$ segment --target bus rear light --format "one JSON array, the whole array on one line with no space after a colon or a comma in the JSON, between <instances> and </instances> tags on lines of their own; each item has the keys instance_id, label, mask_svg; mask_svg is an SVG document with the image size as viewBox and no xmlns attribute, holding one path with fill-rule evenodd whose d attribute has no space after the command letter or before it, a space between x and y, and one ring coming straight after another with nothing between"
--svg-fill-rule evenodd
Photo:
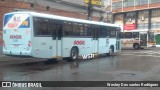
<instances>
[{"instance_id":1,"label":"bus rear light","mask_svg":"<svg viewBox=\"0 0 160 90\"><path fill-rule=\"evenodd\" d=\"M30 50L31 45L31 41L28 41L28 44L27 51Z\"/></svg>"},{"instance_id":2,"label":"bus rear light","mask_svg":"<svg viewBox=\"0 0 160 90\"><path fill-rule=\"evenodd\" d=\"M31 41L28 41L28 47L31 47Z\"/></svg>"}]
</instances>

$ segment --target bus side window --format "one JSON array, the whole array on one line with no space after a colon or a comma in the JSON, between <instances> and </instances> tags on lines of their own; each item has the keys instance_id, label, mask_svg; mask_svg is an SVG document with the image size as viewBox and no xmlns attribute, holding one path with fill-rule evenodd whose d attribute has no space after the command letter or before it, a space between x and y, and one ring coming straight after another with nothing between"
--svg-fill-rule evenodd
<instances>
[{"instance_id":1,"label":"bus side window","mask_svg":"<svg viewBox=\"0 0 160 90\"><path fill-rule=\"evenodd\" d=\"M105 28L106 32L106 37L109 38L110 36L110 27L107 27Z\"/></svg>"},{"instance_id":2,"label":"bus side window","mask_svg":"<svg viewBox=\"0 0 160 90\"><path fill-rule=\"evenodd\" d=\"M83 32L84 36L87 36L88 26L87 24L84 24L84 31Z\"/></svg>"},{"instance_id":3,"label":"bus side window","mask_svg":"<svg viewBox=\"0 0 160 90\"><path fill-rule=\"evenodd\" d=\"M139 32L133 32L133 38L139 38Z\"/></svg>"},{"instance_id":4,"label":"bus side window","mask_svg":"<svg viewBox=\"0 0 160 90\"><path fill-rule=\"evenodd\" d=\"M80 34L80 36L84 36L84 29L83 24L79 24Z\"/></svg>"},{"instance_id":5,"label":"bus side window","mask_svg":"<svg viewBox=\"0 0 160 90\"><path fill-rule=\"evenodd\" d=\"M99 37L100 27L98 26L96 26L95 31L95 35L96 41Z\"/></svg>"},{"instance_id":6,"label":"bus side window","mask_svg":"<svg viewBox=\"0 0 160 90\"><path fill-rule=\"evenodd\" d=\"M48 28L49 24L49 20L48 19L44 19L41 25L43 26L41 26L42 30L41 33L42 31L42 35L50 35L52 33L50 33Z\"/></svg>"},{"instance_id":7,"label":"bus side window","mask_svg":"<svg viewBox=\"0 0 160 90\"><path fill-rule=\"evenodd\" d=\"M73 36L79 36L79 28L78 23L73 23Z\"/></svg>"},{"instance_id":8,"label":"bus side window","mask_svg":"<svg viewBox=\"0 0 160 90\"><path fill-rule=\"evenodd\" d=\"M132 38L132 32L125 32L125 38Z\"/></svg>"},{"instance_id":9,"label":"bus side window","mask_svg":"<svg viewBox=\"0 0 160 90\"><path fill-rule=\"evenodd\" d=\"M52 33L50 27L50 20L48 19L43 18L45 19L43 19L38 17L34 17L33 21L34 20L33 24L34 22L34 35L37 36L51 36Z\"/></svg>"},{"instance_id":10,"label":"bus side window","mask_svg":"<svg viewBox=\"0 0 160 90\"><path fill-rule=\"evenodd\" d=\"M70 22L64 22L63 28L64 30L64 36L72 36L72 23Z\"/></svg>"},{"instance_id":11,"label":"bus side window","mask_svg":"<svg viewBox=\"0 0 160 90\"><path fill-rule=\"evenodd\" d=\"M121 39L125 38L125 33L124 32L120 32L120 37Z\"/></svg>"},{"instance_id":12,"label":"bus side window","mask_svg":"<svg viewBox=\"0 0 160 90\"><path fill-rule=\"evenodd\" d=\"M92 30L91 25L86 24L86 36L92 37Z\"/></svg>"},{"instance_id":13,"label":"bus side window","mask_svg":"<svg viewBox=\"0 0 160 90\"><path fill-rule=\"evenodd\" d=\"M116 28L112 27L110 29L110 37L112 38L116 38Z\"/></svg>"}]
</instances>

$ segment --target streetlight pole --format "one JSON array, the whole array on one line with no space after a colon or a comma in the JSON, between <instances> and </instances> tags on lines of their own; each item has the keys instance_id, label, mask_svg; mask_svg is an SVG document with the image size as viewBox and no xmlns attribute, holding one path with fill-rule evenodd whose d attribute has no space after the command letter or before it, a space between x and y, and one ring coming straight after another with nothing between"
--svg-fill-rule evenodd
<instances>
[{"instance_id":1,"label":"streetlight pole","mask_svg":"<svg viewBox=\"0 0 160 90\"><path fill-rule=\"evenodd\" d=\"M93 7L91 1L92 0L89 0L88 5L88 20L92 20Z\"/></svg>"}]
</instances>

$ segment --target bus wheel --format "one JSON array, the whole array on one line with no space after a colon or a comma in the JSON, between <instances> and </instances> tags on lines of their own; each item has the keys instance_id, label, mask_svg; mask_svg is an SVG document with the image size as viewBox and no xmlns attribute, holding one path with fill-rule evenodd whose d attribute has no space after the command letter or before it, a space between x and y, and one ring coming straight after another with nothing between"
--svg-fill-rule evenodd
<instances>
[{"instance_id":1,"label":"bus wheel","mask_svg":"<svg viewBox=\"0 0 160 90\"><path fill-rule=\"evenodd\" d=\"M113 55L114 50L112 46L111 46L109 50L109 53L107 53L107 56L109 56Z\"/></svg>"},{"instance_id":2,"label":"bus wheel","mask_svg":"<svg viewBox=\"0 0 160 90\"><path fill-rule=\"evenodd\" d=\"M139 49L140 48L139 44L135 44L133 45L134 49Z\"/></svg>"},{"instance_id":3,"label":"bus wheel","mask_svg":"<svg viewBox=\"0 0 160 90\"><path fill-rule=\"evenodd\" d=\"M71 51L70 56L71 54L71 60L77 60L79 55L78 49L74 47L71 49Z\"/></svg>"}]
</instances>

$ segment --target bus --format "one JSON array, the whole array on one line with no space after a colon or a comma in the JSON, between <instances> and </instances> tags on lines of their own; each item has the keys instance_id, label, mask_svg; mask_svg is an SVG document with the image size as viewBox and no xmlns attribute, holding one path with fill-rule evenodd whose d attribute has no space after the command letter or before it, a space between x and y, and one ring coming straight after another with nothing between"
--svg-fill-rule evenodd
<instances>
[{"instance_id":1,"label":"bus","mask_svg":"<svg viewBox=\"0 0 160 90\"><path fill-rule=\"evenodd\" d=\"M120 35L121 41L121 45L122 49L132 48L137 49L142 49L150 47L156 47L156 42L154 40L154 33L152 32L145 32L147 31L144 32L140 31L142 32L138 31L124 31L126 32L121 32Z\"/></svg>"},{"instance_id":2,"label":"bus","mask_svg":"<svg viewBox=\"0 0 160 90\"><path fill-rule=\"evenodd\" d=\"M120 29L119 25L113 24L109 24L101 22L91 21L72 18L54 15L35 12L24 12L20 11L22 12L11 12L4 15L3 30L3 53L7 55L20 56L29 56L37 58L70 58L71 60L75 60L79 58L80 56L90 54L101 54L105 53L110 56L111 55L116 52L118 52L121 50L119 37Z\"/></svg>"}]
</instances>

